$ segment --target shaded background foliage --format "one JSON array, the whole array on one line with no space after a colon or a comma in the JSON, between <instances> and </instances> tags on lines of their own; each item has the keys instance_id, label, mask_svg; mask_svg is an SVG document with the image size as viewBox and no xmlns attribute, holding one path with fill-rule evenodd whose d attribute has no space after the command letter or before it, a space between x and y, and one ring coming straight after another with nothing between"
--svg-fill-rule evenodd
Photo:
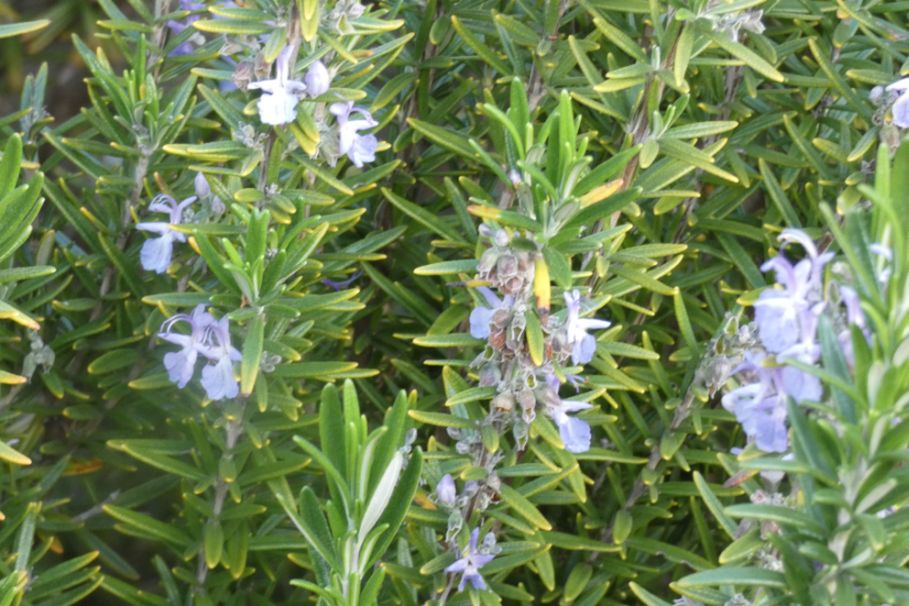
<instances>
[{"instance_id":1,"label":"shaded background foliage","mask_svg":"<svg viewBox=\"0 0 909 606\"><path fill-rule=\"evenodd\" d=\"M146 62L138 36L162 31L127 2L2 4L11 20L50 18L49 28L4 42L4 114L31 106L44 108L55 121L3 122L4 136L23 133L25 181L43 170L45 206L15 265L55 267L56 272L17 281L6 296L41 322L40 336L55 352L54 368L3 390L4 434L34 465L13 468L5 492L4 576L27 565L41 571L69 561L68 586L27 594L26 603L237 603L281 604L313 599L310 589L289 586L291 577L317 577L317 560L287 521L272 481L327 494L322 467L290 439L298 434L317 444L320 384L354 378L370 425L380 424L399 390L411 391L411 421L426 458L426 478L384 563L383 603L423 603L444 588L438 537L448 522L429 498L440 471L462 471L440 419L427 416L476 383L467 367L480 348L464 336L471 307L471 264L441 275L422 266L479 257L478 216L509 226L493 209L511 209L520 193L508 172L542 163L546 153L591 157L590 168L616 160L586 185L607 186L587 222L626 230L595 251L560 251L569 257L569 284L587 289L612 323L586 376L595 392L594 449L574 457L546 443L524 452L508 447L503 480L524 493L553 529L502 522L522 515L513 503L496 502L504 563L491 575L504 602L623 604L671 599L669 584L692 572L713 569L730 539L714 522L716 500L735 503L757 489L756 469L742 469L728 452L745 441L716 395L723 374L714 366L713 342L767 281L759 268L784 226L823 236L822 202L841 212L865 204L859 186L872 180L878 144L895 148L900 135L870 90L898 79L907 62L906 2L688 2L607 1L431 1L372 3L401 27L369 34L361 48L390 44L387 54L368 59L376 77L349 68L340 86L363 91L388 146L365 172L344 169L315 179L286 166L281 182L325 196L315 201L332 227L301 274L300 296L333 296L320 280L358 276L346 296L302 310L310 328L280 341L302 359L269 379L271 397L257 395L263 412L198 405L201 391L187 397L163 380L149 338L167 314L209 298L225 314L245 307L233 286L195 266L208 282L181 298L138 271L136 238L113 251L124 201L147 202L158 190L190 195L194 171L228 167L235 174L212 179L215 193L251 209L268 168L240 149L212 153L173 146L227 140L240 121L221 105L214 74L192 68L229 69L217 56L223 38L213 34L197 56L152 64L162 108L175 101L171 115L144 115L166 135L154 144L148 172L136 181L135 132L103 115L122 90L142 88L135 71ZM580 149L524 149L502 115L515 107L514 80L526 95L530 122L576 118ZM31 345L25 327L5 324L4 370L18 374ZM261 223L249 212L222 231L212 229L213 255L226 255L218 237L250 238ZM761 8L764 31L724 31L718 18ZM234 510L219 532L206 522L225 476ZM223 441L224 428L237 414L247 425L236 449ZM34 525L35 549L20 566L16 558ZM47 61L46 86L23 78ZM117 5L142 27L125 27ZM545 187L535 175L525 178L538 193ZM251 316L234 315L246 335ZM708 604L720 598L688 592ZM93 53L102 47L111 69Z\"/></svg>"}]
</instances>

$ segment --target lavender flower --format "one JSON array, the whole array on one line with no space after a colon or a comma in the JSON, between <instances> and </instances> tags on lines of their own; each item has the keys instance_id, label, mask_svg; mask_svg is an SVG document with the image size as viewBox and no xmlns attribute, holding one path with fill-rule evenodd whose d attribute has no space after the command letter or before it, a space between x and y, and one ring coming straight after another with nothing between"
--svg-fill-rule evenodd
<instances>
[{"instance_id":1,"label":"lavender flower","mask_svg":"<svg viewBox=\"0 0 909 606\"><path fill-rule=\"evenodd\" d=\"M201 199L207 197L211 192L210 187L203 173L197 171L194 181L194 189L197 197Z\"/></svg>"},{"instance_id":2,"label":"lavender flower","mask_svg":"<svg viewBox=\"0 0 909 606\"><path fill-rule=\"evenodd\" d=\"M194 45L204 41L204 38L199 34L194 34L189 39L178 45L171 51L170 56L175 56L184 55L192 53L194 49ZM166 25L175 37L190 27L193 22L199 20L200 16L197 14L190 14L183 21L169 20ZM191 0L179 0L179 10L186 11L198 11L206 8L206 4L202 2L198 2Z\"/></svg>"},{"instance_id":3,"label":"lavender flower","mask_svg":"<svg viewBox=\"0 0 909 606\"><path fill-rule=\"evenodd\" d=\"M203 173L197 172L194 182L194 188L196 195L200 200L207 201L210 212L216 217L222 214L226 209L219 196L212 195L212 191L207 179Z\"/></svg>"},{"instance_id":4,"label":"lavender flower","mask_svg":"<svg viewBox=\"0 0 909 606\"><path fill-rule=\"evenodd\" d=\"M576 416L569 416L570 413L592 408L590 404L583 402L561 399L558 394L560 386L559 378L551 371L544 374L545 387L537 392L536 400L542 403L547 413L553 420L559 429L561 439L565 447L569 452L576 453L586 452L591 447L591 428L587 422Z\"/></svg>"},{"instance_id":5,"label":"lavender flower","mask_svg":"<svg viewBox=\"0 0 909 606\"><path fill-rule=\"evenodd\" d=\"M158 336L164 340L180 346L180 351L166 353L164 357L164 364L171 381L181 389L185 387L194 375L196 363L200 354L211 362L203 368L201 382L209 399L216 400L236 397L239 391L239 387L233 373L233 362L241 359L241 353L230 345L229 322L227 315L218 320L205 311L205 306L200 303L191 314L177 314L163 323ZM173 327L182 321L190 325L190 334L186 335L173 332Z\"/></svg>"},{"instance_id":6,"label":"lavender flower","mask_svg":"<svg viewBox=\"0 0 909 606\"><path fill-rule=\"evenodd\" d=\"M216 322L214 318L205 311L205 305L199 304L190 315L186 314L176 314L164 322L158 335L162 339L171 343L181 346L181 351L165 353L164 364L170 380L182 389L188 384L194 373L198 354L206 348L206 341L209 327ZM179 322L189 323L191 331L189 336L173 332L172 328Z\"/></svg>"},{"instance_id":7,"label":"lavender flower","mask_svg":"<svg viewBox=\"0 0 909 606\"><path fill-rule=\"evenodd\" d=\"M589 424L576 416L569 416L570 413L588 409L592 407L590 403L568 400L559 400L557 404L547 406L547 412L559 428L560 437L567 451L574 453L586 452L591 447L591 429Z\"/></svg>"},{"instance_id":8,"label":"lavender flower","mask_svg":"<svg viewBox=\"0 0 909 606\"><path fill-rule=\"evenodd\" d=\"M566 323L567 340L571 351L572 364L579 365L590 363L596 351L596 340L594 336L587 333L588 330L604 329L610 326L610 322L598 319L580 318L580 294L577 289L563 294L568 310L568 317Z\"/></svg>"},{"instance_id":9,"label":"lavender flower","mask_svg":"<svg viewBox=\"0 0 909 606\"><path fill-rule=\"evenodd\" d=\"M360 135L359 131L374 127L378 124L367 110L358 106L354 106L352 101L344 103L335 103L330 106L330 110L337 118L339 126L339 150L341 154L346 154L353 164L360 169L365 163L374 161L378 141L374 134ZM360 119L351 119L352 114L360 114Z\"/></svg>"},{"instance_id":10,"label":"lavender flower","mask_svg":"<svg viewBox=\"0 0 909 606\"><path fill-rule=\"evenodd\" d=\"M325 65L321 61L317 61L310 65L304 77L304 82L307 94L312 97L317 97L324 94L329 90L331 83L331 76Z\"/></svg>"},{"instance_id":11,"label":"lavender flower","mask_svg":"<svg viewBox=\"0 0 909 606\"><path fill-rule=\"evenodd\" d=\"M494 559L495 555L488 553L481 553L478 549L479 528L475 528L471 533L469 543L462 552L462 557L446 568L444 572L453 573L463 573L458 586L458 591L463 591L468 582L477 590L486 590L487 584L478 570ZM484 545L488 542L484 539Z\"/></svg>"},{"instance_id":12,"label":"lavender flower","mask_svg":"<svg viewBox=\"0 0 909 606\"><path fill-rule=\"evenodd\" d=\"M748 437L761 450L767 452L785 452L788 448L787 409L786 398L791 397L797 402L820 399L823 387L816 377L793 367L772 364L765 354L748 352L746 360L736 371L750 371L756 380L752 383L744 385L726 394L722 400L723 406L735 415ZM818 352L816 348L803 348L797 357L803 362L812 363L816 361Z\"/></svg>"},{"instance_id":13,"label":"lavender flower","mask_svg":"<svg viewBox=\"0 0 909 606\"><path fill-rule=\"evenodd\" d=\"M339 291L345 289L355 282L362 274L362 271L358 270L351 275L350 277L340 281L336 281L326 278L322 279L321 283L331 288L336 291Z\"/></svg>"},{"instance_id":14,"label":"lavender flower","mask_svg":"<svg viewBox=\"0 0 909 606\"><path fill-rule=\"evenodd\" d=\"M298 49L292 44L283 49L277 58L274 79L259 81L250 83L248 88L262 90L263 94L258 101L258 110L263 123L271 125L279 125L291 122L296 119L296 106L302 93L306 90L305 84L297 80L290 80L290 73Z\"/></svg>"},{"instance_id":15,"label":"lavender flower","mask_svg":"<svg viewBox=\"0 0 909 606\"><path fill-rule=\"evenodd\" d=\"M469 317L470 325L470 333L474 338L481 339L485 339L489 337L490 333L490 322L494 313L500 309L513 307L514 299L511 295L506 295L504 300L497 297L492 290L486 287L479 287L478 290L484 297L489 306L478 306L473 309Z\"/></svg>"},{"instance_id":16,"label":"lavender flower","mask_svg":"<svg viewBox=\"0 0 909 606\"><path fill-rule=\"evenodd\" d=\"M158 273L165 273L171 261L174 241L186 242L185 235L173 229L172 225L182 224L183 211L196 200L196 196L189 197L178 204L170 195L160 194L153 199L149 205L149 210L153 212L164 213L169 215L170 222L141 222L136 225L136 229L161 234L156 238L152 238L145 241L140 252L140 260L144 269Z\"/></svg>"},{"instance_id":17,"label":"lavender flower","mask_svg":"<svg viewBox=\"0 0 909 606\"><path fill-rule=\"evenodd\" d=\"M233 369L233 362L240 360L242 356L238 350L231 346L229 331L229 320L227 316L223 316L219 321L210 324L208 331L208 346L200 352L212 362L203 368L201 382L209 399L214 400L237 397L239 391L239 386L234 376Z\"/></svg>"},{"instance_id":18,"label":"lavender flower","mask_svg":"<svg viewBox=\"0 0 909 606\"><path fill-rule=\"evenodd\" d=\"M822 288L823 267L833 257L832 253L819 254L811 239L799 230L785 229L778 239L784 242L799 242L809 255L794 265L781 253L762 265L762 271L776 270L776 279L783 289L765 289L755 303L755 320L762 345L771 353L782 353L799 343L810 343L814 341L819 315L823 311Z\"/></svg>"},{"instance_id":19,"label":"lavender flower","mask_svg":"<svg viewBox=\"0 0 909 606\"><path fill-rule=\"evenodd\" d=\"M453 479L450 474L445 474L436 487L436 499L439 504L448 507L452 507L455 505L457 496L456 487Z\"/></svg>"},{"instance_id":20,"label":"lavender flower","mask_svg":"<svg viewBox=\"0 0 909 606\"><path fill-rule=\"evenodd\" d=\"M900 128L909 128L909 78L903 78L893 83L886 87L886 91L894 91L899 93L899 96L893 104L891 109L892 113L893 124Z\"/></svg>"}]
</instances>

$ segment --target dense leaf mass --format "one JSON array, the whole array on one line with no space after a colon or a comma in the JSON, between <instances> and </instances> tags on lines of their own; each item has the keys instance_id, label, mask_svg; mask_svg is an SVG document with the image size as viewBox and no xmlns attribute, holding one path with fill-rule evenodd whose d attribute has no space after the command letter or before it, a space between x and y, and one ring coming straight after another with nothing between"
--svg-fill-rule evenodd
<instances>
[{"instance_id":1,"label":"dense leaf mass","mask_svg":"<svg viewBox=\"0 0 909 606\"><path fill-rule=\"evenodd\" d=\"M759 0L114 0L11 3L0 0L0 55L7 70L0 99L0 523L0 606L130 605L135 606L417 606L524 604L686 606L909 605L909 470L903 467L909 442L909 142L909 22L906 2Z\"/></svg>"}]
</instances>

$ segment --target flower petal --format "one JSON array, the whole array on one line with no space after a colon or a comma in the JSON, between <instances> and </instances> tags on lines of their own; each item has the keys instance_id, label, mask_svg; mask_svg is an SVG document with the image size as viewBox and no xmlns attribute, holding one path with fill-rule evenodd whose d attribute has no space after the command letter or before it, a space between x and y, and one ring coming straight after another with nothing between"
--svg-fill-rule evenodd
<instances>
[{"instance_id":1,"label":"flower petal","mask_svg":"<svg viewBox=\"0 0 909 606\"><path fill-rule=\"evenodd\" d=\"M559 425L560 436L565 446L566 450L573 453L581 453L589 450L591 443L591 429L589 424L585 421L576 417L572 417L566 416Z\"/></svg>"},{"instance_id":2,"label":"flower petal","mask_svg":"<svg viewBox=\"0 0 909 606\"><path fill-rule=\"evenodd\" d=\"M892 107L893 124L900 128L909 128L909 94L905 93L899 97Z\"/></svg>"},{"instance_id":3,"label":"flower petal","mask_svg":"<svg viewBox=\"0 0 909 606\"><path fill-rule=\"evenodd\" d=\"M280 125L292 122L296 119L296 106L298 101L297 97L290 94L285 88L275 88L272 94L264 94L258 101L258 108L261 121L266 124L273 125Z\"/></svg>"},{"instance_id":4,"label":"flower petal","mask_svg":"<svg viewBox=\"0 0 909 606\"><path fill-rule=\"evenodd\" d=\"M169 233L163 233L160 237L147 239L143 244L140 253L140 261L142 266L145 270L152 271L161 274L165 273L171 261L173 246L173 236Z\"/></svg>"},{"instance_id":5,"label":"flower petal","mask_svg":"<svg viewBox=\"0 0 909 606\"><path fill-rule=\"evenodd\" d=\"M212 365L208 365L203 368L202 374L201 383L206 392L207 397L212 400L220 400L226 398L233 398L237 396L239 392L239 386L234 376L233 369L233 365L230 358L226 357Z\"/></svg>"},{"instance_id":6,"label":"flower petal","mask_svg":"<svg viewBox=\"0 0 909 606\"><path fill-rule=\"evenodd\" d=\"M490 321L494 311L493 309L478 306L472 310L469 317L470 327L470 333L474 338L481 339L487 339L490 334Z\"/></svg>"},{"instance_id":7,"label":"flower petal","mask_svg":"<svg viewBox=\"0 0 909 606\"><path fill-rule=\"evenodd\" d=\"M170 381L176 384L178 388L184 388L188 382L192 379L197 358L197 352L191 347L186 347L176 352L170 352L165 355L163 361L165 367L168 373Z\"/></svg>"}]
</instances>

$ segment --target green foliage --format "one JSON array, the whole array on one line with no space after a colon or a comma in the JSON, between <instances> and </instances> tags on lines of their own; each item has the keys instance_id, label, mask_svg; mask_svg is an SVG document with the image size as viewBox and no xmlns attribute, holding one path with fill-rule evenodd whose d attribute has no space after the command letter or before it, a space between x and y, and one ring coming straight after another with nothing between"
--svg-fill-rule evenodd
<instances>
[{"instance_id":1,"label":"green foliage","mask_svg":"<svg viewBox=\"0 0 909 606\"><path fill-rule=\"evenodd\" d=\"M909 64L909 26L901 2L563 0L390 2L104 0L37 6L0 27L0 37L20 35L47 63L22 82L19 109L0 120L0 513L0 605L162 604L565 604L899 604L909 602L906 562L906 312L909 148L893 115L897 93L878 89L900 79ZM746 435L721 400L736 354L734 343L773 277L762 270L784 228L799 228L837 257L824 279L830 293L848 283L860 297L866 327L820 322L818 364L792 363L824 384L822 401L788 405L791 457L746 447ZM513 344L531 370L561 380L561 397L591 407L573 417L593 431L590 449L570 449L557 416L541 404L526 419L486 369L498 345L474 336L472 310L486 308L490 250L520 256L527 302ZM170 364L197 305L228 326L238 396L217 399L198 372L180 388ZM322 61L332 76L324 92L295 99L292 119L275 127L262 119L269 92L248 85L273 78L286 48L298 50L289 69L297 81ZM597 332L590 362L571 362L557 339L572 315L565 297L578 290L583 316L612 322ZM344 151L336 102L359 107L346 118L378 137L374 162ZM477 553L496 556L479 569L488 591L445 569ZM147 243L165 233L174 251L159 272L144 268ZM53 42L80 64L82 83L61 85L64 66L47 50ZM54 119L55 100L84 88L84 106ZM153 209L160 193L190 203L174 219ZM445 503L436 487L448 475L458 488L454 504ZM497 539L470 547L472 530ZM70 41L60 34L82 19Z\"/></svg>"}]
</instances>

